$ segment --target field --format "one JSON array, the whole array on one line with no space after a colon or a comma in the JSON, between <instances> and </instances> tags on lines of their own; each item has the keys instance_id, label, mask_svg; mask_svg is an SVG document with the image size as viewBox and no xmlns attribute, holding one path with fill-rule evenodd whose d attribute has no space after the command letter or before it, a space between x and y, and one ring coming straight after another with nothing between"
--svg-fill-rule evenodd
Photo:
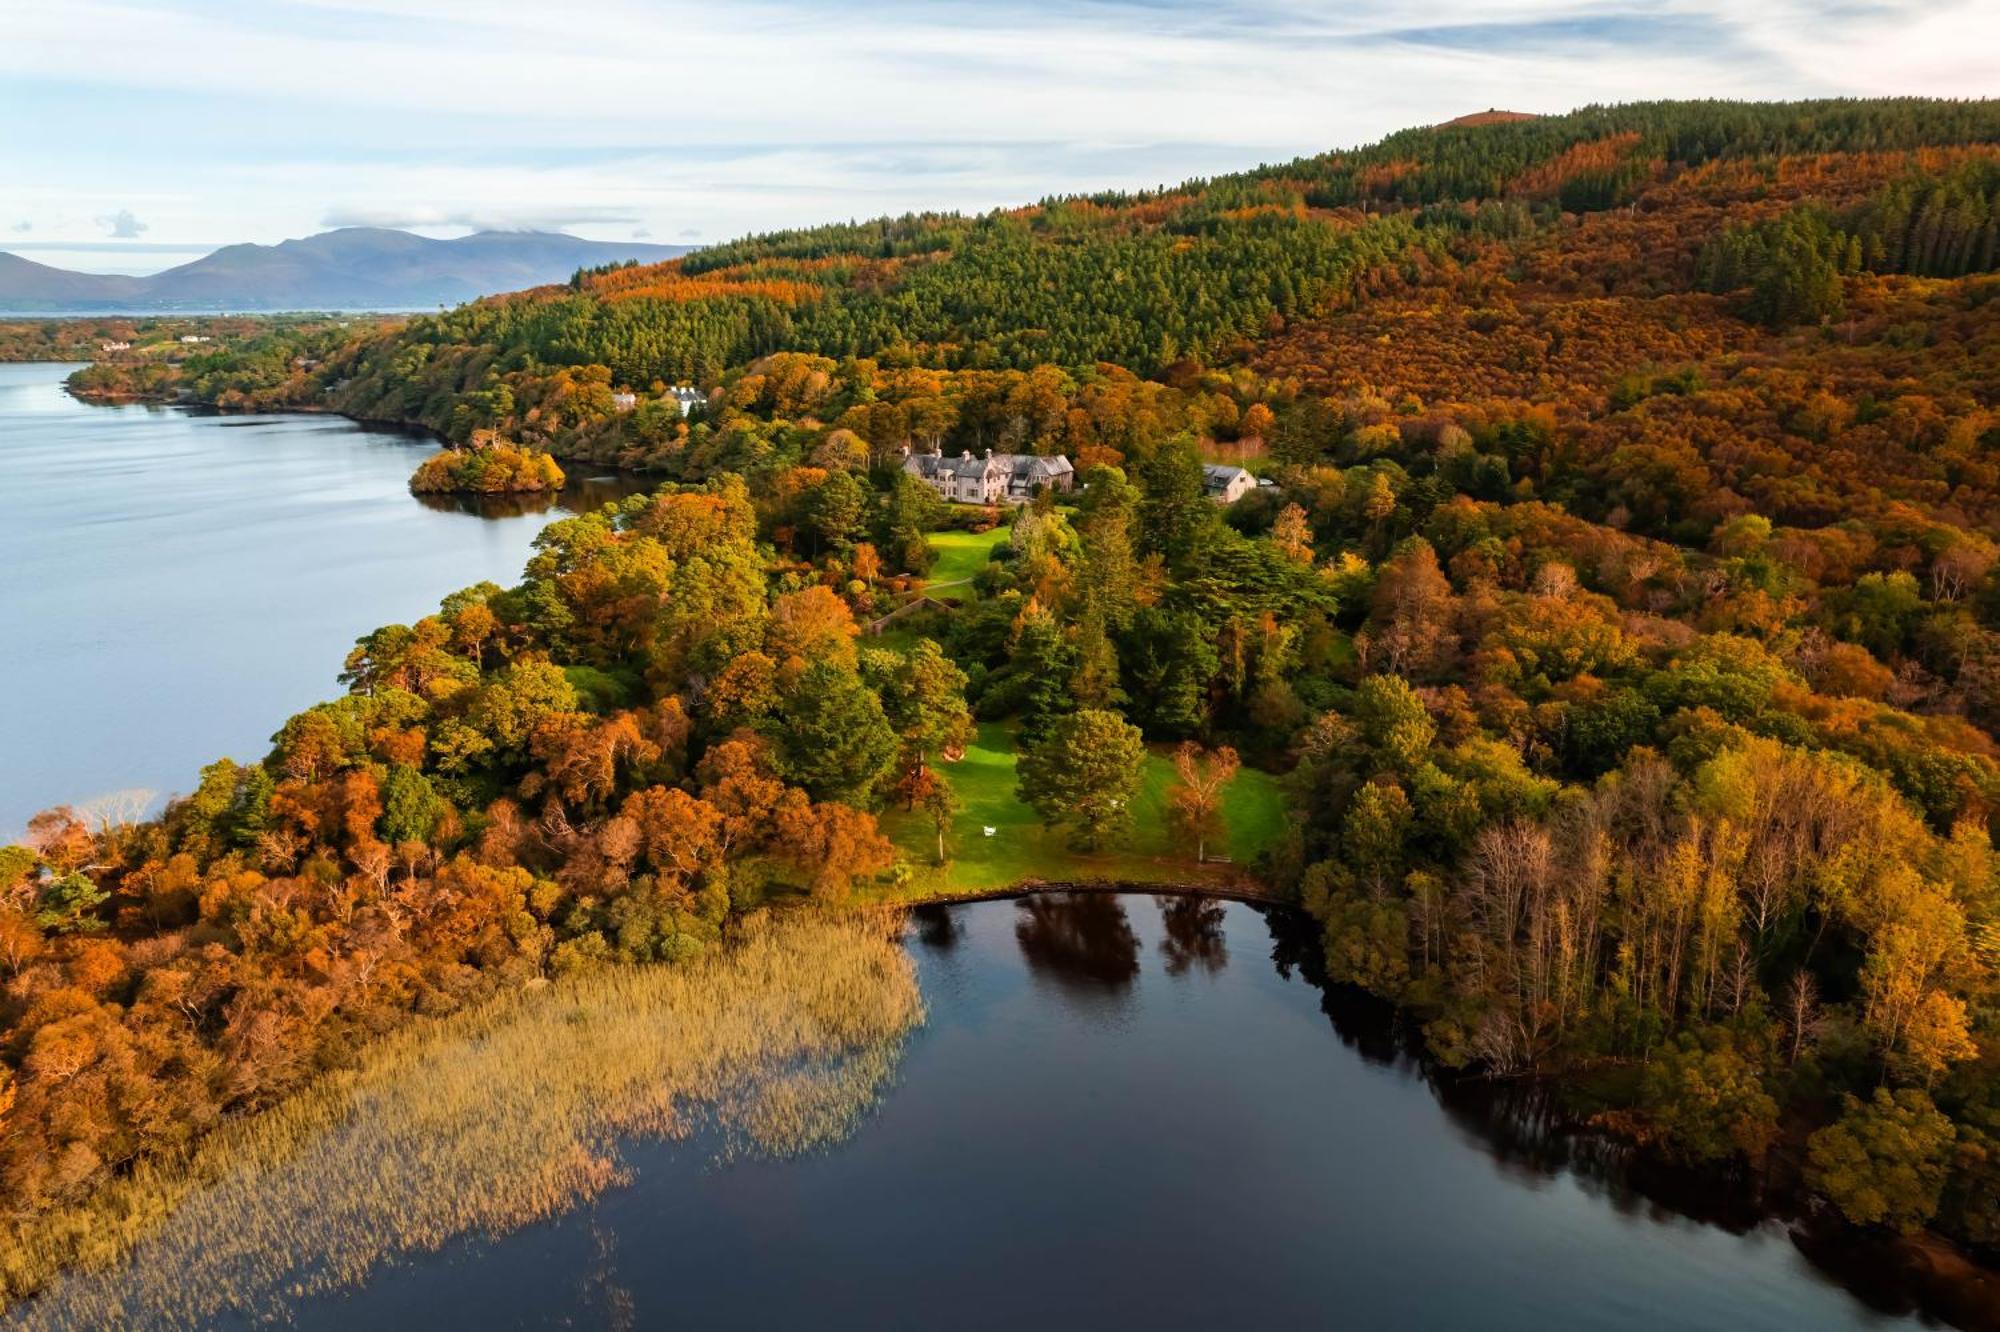
<instances>
[{"instance_id":1,"label":"field","mask_svg":"<svg viewBox=\"0 0 2000 1332\"><path fill-rule=\"evenodd\" d=\"M1016 758L1011 727L987 722L962 760L943 767L962 805L948 840L950 863L935 868L935 833L926 815L893 809L882 814L882 824L917 872L910 885L911 895L967 894L997 890L1026 880L1113 880L1140 883L1228 883L1241 880L1259 852L1275 843L1283 832L1284 806L1276 777L1245 767L1228 790L1225 813L1226 835L1210 854L1227 854L1233 863L1197 865L1192 852L1172 845L1167 803L1174 776L1166 749L1157 747L1148 758L1128 846L1088 856L1068 849L1061 835L1044 828L1033 810L1015 799Z\"/></svg>"},{"instance_id":2,"label":"field","mask_svg":"<svg viewBox=\"0 0 2000 1332\"><path fill-rule=\"evenodd\" d=\"M998 526L986 532L947 531L929 534L927 541L940 557L925 578L933 595L943 600L967 600L972 596L968 581L986 566L995 547L1006 542L1011 534L1011 526Z\"/></svg>"}]
</instances>

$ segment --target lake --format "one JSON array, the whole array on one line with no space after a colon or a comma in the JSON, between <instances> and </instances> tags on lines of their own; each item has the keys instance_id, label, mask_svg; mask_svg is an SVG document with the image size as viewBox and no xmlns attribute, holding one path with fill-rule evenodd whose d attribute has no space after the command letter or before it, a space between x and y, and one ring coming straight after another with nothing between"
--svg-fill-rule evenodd
<instances>
[{"instance_id":1,"label":"lake","mask_svg":"<svg viewBox=\"0 0 2000 1332\"><path fill-rule=\"evenodd\" d=\"M406 489L409 475L435 443L322 415L222 416L154 406L95 406L72 399L61 387L73 364L0 364L0 466L9 521L0 526L0 698L0 841L16 836L36 809L137 789L164 793L190 790L201 765L221 756L261 759L271 734L291 713L340 692L335 677L356 637L383 624L417 619L449 592L483 580L516 583L536 534L550 519L639 488L632 478L582 478L556 504L495 506L419 501Z\"/></svg>"},{"instance_id":2,"label":"lake","mask_svg":"<svg viewBox=\"0 0 2000 1332\"><path fill-rule=\"evenodd\" d=\"M1473 1327L1508 1329L1840 1329L1894 1324L1819 1273L1777 1222L1734 1233L1648 1202L1604 1164L1553 1164L1521 1149L1521 1124L1440 1095L1373 1008L1311 979L1311 937L1292 916L1239 905L1140 895L1074 894L920 909L908 934L929 1018L909 1040L897 1082L849 1140L798 1159L720 1162L699 1144L632 1143L633 1182L554 1222L397 1262L359 1290L298 1308L298 1327L960 1328Z\"/></svg>"}]
</instances>

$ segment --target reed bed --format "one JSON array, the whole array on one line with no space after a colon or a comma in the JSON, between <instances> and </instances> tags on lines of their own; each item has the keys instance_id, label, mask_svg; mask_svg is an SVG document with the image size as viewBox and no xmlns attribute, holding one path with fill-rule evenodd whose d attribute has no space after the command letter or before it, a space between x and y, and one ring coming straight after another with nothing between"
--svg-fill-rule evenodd
<instances>
[{"instance_id":1,"label":"reed bed","mask_svg":"<svg viewBox=\"0 0 2000 1332\"><path fill-rule=\"evenodd\" d=\"M143 1164L72 1209L40 1217L0 1240L0 1278L17 1298L7 1325L27 1329L202 1325L227 1312L276 1319L297 1300L358 1282L394 1254L432 1250L465 1233L497 1234L565 1211L625 1178L617 1141L630 1136L684 1136L698 1121L720 1125L728 1152L798 1153L845 1136L893 1078L905 1037L924 1017L911 962L882 921L799 916L764 922L731 948L689 967L615 969L569 979L388 1037L368 1050L356 1068L327 1076L276 1107L225 1126L184 1158Z\"/></svg>"}]
</instances>

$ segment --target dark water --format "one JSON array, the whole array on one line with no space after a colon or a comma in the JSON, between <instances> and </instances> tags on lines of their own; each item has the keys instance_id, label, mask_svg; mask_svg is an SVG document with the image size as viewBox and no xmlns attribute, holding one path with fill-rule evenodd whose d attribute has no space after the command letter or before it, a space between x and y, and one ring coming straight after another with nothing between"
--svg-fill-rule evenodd
<instances>
[{"instance_id":1,"label":"dark water","mask_svg":"<svg viewBox=\"0 0 2000 1332\"><path fill-rule=\"evenodd\" d=\"M407 491L407 477L434 444L324 416L221 417L153 406L101 407L76 402L60 386L73 365L0 364L0 637L0 841L17 834L36 809L138 787L161 793L188 790L200 765L218 756L261 758L271 733L291 713L338 692L335 676L355 637L382 624L417 618L453 590L483 580L517 582L535 532L563 510L544 500L540 511L480 512L453 502L422 504ZM630 479L611 478L575 486L561 505L586 507L634 488Z\"/></svg>"},{"instance_id":2,"label":"dark water","mask_svg":"<svg viewBox=\"0 0 2000 1332\"><path fill-rule=\"evenodd\" d=\"M923 910L910 931L930 1020L910 1041L899 1083L849 1141L802 1159L723 1164L697 1146L635 1146L636 1181L563 1220L399 1263L359 1291L302 1308L301 1328L1151 1328L1833 1329L1892 1325L1814 1268L1775 1222L1737 1234L1644 1202L1607 1170L1550 1166L1503 1109L1446 1104L1373 1014L1356 1017L1302 974L1297 922L1248 907L1131 896L1048 897Z\"/></svg>"}]
</instances>

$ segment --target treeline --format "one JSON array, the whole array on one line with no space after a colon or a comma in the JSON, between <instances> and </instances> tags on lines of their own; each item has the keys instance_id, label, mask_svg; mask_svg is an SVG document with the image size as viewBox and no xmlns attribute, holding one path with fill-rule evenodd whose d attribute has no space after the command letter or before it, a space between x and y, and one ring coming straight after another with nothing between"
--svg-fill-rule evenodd
<instances>
[{"instance_id":1,"label":"treeline","mask_svg":"<svg viewBox=\"0 0 2000 1332\"><path fill-rule=\"evenodd\" d=\"M2000 268L2000 157L1965 161L1942 173L1914 173L1840 215L1818 205L1803 205L1784 215L1732 228L1710 243L1700 258L1698 279L1705 290L1721 293L1745 292L1738 306L1745 318L1776 328L1831 318L1843 310L1841 278L1861 271L1952 278Z\"/></svg>"},{"instance_id":2,"label":"treeline","mask_svg":"<svg viewBox=\"0 0 2000 1332\"><path fill-rule=\"evenodd\" d=\"M1506 198L1515 195L1559 196L1566 187L1579 190L1564 205L1581 209L1627 202L1650 175L1728 160L1902 151L1945 145L2000 142L2000 106L1993 102L1893 98L1772 103L1676 101L1587 107L1565 115L1499 123L1404 130L1364 149L1322 155L1215 181L1210 187L1231 192L1262 181L1298 182L1314 206L1416 205Z\"/></svg>"}]
</instances>

